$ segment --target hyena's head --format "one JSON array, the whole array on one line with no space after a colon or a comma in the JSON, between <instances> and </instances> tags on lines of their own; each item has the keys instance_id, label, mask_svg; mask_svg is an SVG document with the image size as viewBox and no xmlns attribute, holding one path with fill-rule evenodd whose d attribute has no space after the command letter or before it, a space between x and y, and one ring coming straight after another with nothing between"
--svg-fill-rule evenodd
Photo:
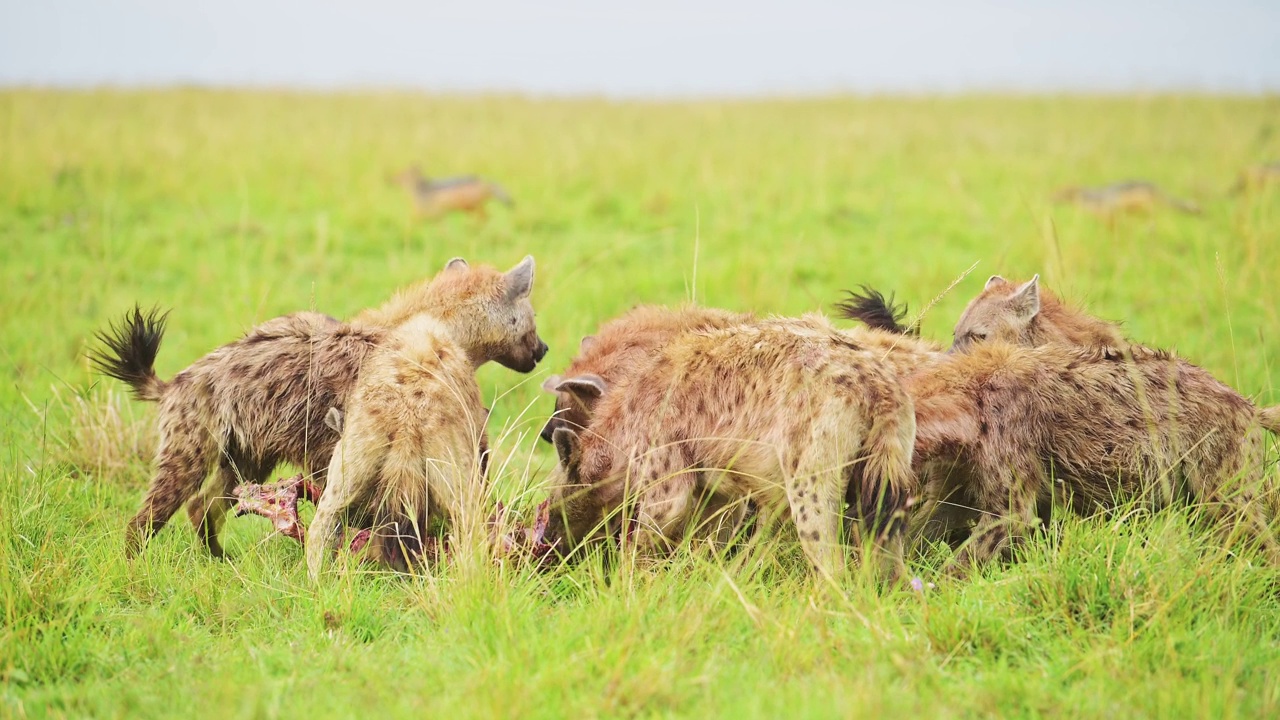
<instances>
[{"instance_id":1,"label":"hyena's head","mask_svg":"<svg viewBox=\"0 0 1280 720\"><path fill-rule=\"evenodd\" d=\"M548 347L538 335L535 323L535 315L530 299L534 276L534 259L527 255L523 261L505 273L488 266L472 266L459 257L449 261L444 270L432 280L428 289L430 312L448 326L455 339L465 347L474 365L479 366L491 360L517 372L530 372L547 353Z\"/></svg>"},{"instance_id":2,"label":"hyena's head","mask_svg":"<svg viewBox=\"0 0 1280 720\"><path fill-rule=\"evenodd\" d=\"M591 420L595 407L608 389L608 383L601 375L590 372L577 372L568 376L553 375L547 378L542 385L543 390L555 395L555 412L547 421L539 436L544 442L553 443L553 433L559 428L568 428L578 432L585 429ZM584 350L594 339L589 336L582 341Z\"/></svg>"},{"instance_id":3,"label":"hyena's head","mask_svg":"<svg viewBox=\"0 0 1280 720\"><path fill-rule=\"evenodd\" d=\"M968 304L955 327L952 351L962 352L976 343L995 340L1018 344L1031 344L1032 325L1040 311L1040 294L1037 275L1027 282L1022 284L1011 282L997 275L989 278L982 292Z\"/></svg>"},{"instance_id":4,"label":"hyena's head","mask_svg":"<svg viewBox=\"0 0 1280 720\"><path fill-rule=\"evenodd\" d=\"M552 434L552 442L556 449L559 461L551 497L549 524L544 537L548 543L557 544L562 550L569 551L592 535L606 529L616 509L622 502L621 492L626 483L609 481L613 468L613 453L608 443L598 438L580 433L568 427L559 427Z\"/></svg>"}]
</instances>

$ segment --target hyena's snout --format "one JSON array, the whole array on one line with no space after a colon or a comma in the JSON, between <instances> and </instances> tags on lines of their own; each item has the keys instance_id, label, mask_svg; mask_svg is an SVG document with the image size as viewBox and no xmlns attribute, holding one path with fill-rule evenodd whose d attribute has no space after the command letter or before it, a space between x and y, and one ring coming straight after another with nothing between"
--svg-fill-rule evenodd
<instances>
[{"instance_id":1,"label":"hyena's snout","mask_svg":"<svg viewBox=\"0 0 1280 720\"><path fill-rule=\"evenodd\" d=\"M538 336L535 340L535 346L533 352L533 358L535 363L540 362L545 357L549 350L549 348L545 342Z\"/></svg>"}]
</instances>

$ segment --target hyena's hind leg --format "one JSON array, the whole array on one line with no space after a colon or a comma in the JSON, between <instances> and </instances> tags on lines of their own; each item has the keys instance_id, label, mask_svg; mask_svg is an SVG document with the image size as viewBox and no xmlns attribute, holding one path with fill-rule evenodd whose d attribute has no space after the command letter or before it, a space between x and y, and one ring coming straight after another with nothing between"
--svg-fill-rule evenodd
<instances>
[{"instance_id":1,"label":"hyena's hind leg","mask_svg":"<svg viewBox=\"0 0 1280 720\"><path fill-rule=\"evenodd\" d=\"M1276 505L1280 500L1276 469L1267 467L1265 442L1261 432L1255 429L1241 444L1222 448L1221 457L1212 457L1187 469L1188 483L1195 500L1202 505L1202 511L1226 541L1241 532L1259 548L1270 564L1280 566L1280 544L1275 533Z\"/></svg>"},{"instance_id":2,"label":"hyena's hind leg","mask_svg":"<svg viewBox=\"0 0 1280 720\"><path fill-rule=\"evenodd\" d=\"M155 474L141 508L126 526L126 556L133 557L139 554L150 538L164 526L189 498L198 493L216 458L217 444L214 439L196 420L192 414L182 414L175 418L161 420L161 443L157 454Z\"/></svg>"},{"instance_id":3,"label":"hyena's hind leg","mask_svg":"<svg viewBox=\"0 0 1280 720\"><path fill-rule=\"evenodd\" d=\"M785 489L791 513L803 551L817 571L826 578L837 579L841 578L847 568L841 530L843 516L841 511L845 485L845 468L838 466L838 461L824 463L825 467L808 465L802 461L785 481Z\"/></svg>"},{"instance_id":4,"label":"hyena's hind leg","mask_svg":"<svg viewBox=\"0 0 1280 720\"><path fill-rule=\"evenodd\" d=\"M383 444L355 441L353 433L345 433L336 447L330 461L326 483L306 538L306 560L309 574L313 580L317 578L328 556L338 545L349 515L357 504L370 498L385 461L387 446Z\"/></svg>"},{"instance_id":5,"label":"hyena's hind leg","mask_svg":"<svg viewBox=\"0 0 1280 720\"><path fill-rule=\"evenodd\" d=\"M228 450L220 458L217 471L212 479L206 483L202 491L187 504L188 514L199 536L212 556L219 558L226 557L218 537L226 516L233 504L233 490L240 483L265 483L272 467L233 454Z\"/></svg>"},{"instance_id":6,"label":"hyena's hind leg","mask_svg":"<svg viewBox=\"0 0 1280 720\"><path fill-rule=\"evenodd\" d=\"M1007 554L1015 543L1021 541L1038 516L1038 501L1042 488L1046 487L1046 475L1042 462L1032 454L988 458L981 463L972 492L976 508L982 515L974 527L967 544L962 547L949 569L953 576L962 577L973 567Z\"/></svg>"},{"instance_id":7,"label":"hyena's hind leg","mask_svg":"<svg viewBox=\"0 0 1280 720\"><path fill-rule=\"evenodd\" d=\"M640 491L636 509L636 526L635 545L641 553L669 550L683 535L692 505L694 490L697 483L696 473L689 471L680 471L670 475L671 470L664 470L662 475L650 480L651 475L641 474L639 479Z\"/></svg>"}]
</instances>

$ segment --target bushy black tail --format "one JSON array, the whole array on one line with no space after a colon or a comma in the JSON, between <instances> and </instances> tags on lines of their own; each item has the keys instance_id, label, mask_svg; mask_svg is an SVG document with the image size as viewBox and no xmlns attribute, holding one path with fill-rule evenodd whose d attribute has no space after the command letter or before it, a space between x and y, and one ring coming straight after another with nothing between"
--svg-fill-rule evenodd
<instances>
[{"instance_id":1,"label":"bushy black tail","mask_svg":"<svg viewBox=\"0 0 1280 720\"><path fill-rule=\"evenodd\" d=\"M903 325L903 321L908 312L906 304L894 305L892 292L888 299L881 293L865 285L860 285L861 293L848 291L849 298L835 306L842 318L859 321L871 328L906 335L919 336L919 327Z\"/></svg>"},{"instance_id":2,"label":"bushy black tail","mask_svg":"<svg viewBox=\"0 0 1280 720\"><path fill-rule=\"evenodd\" d=\"M155 308L145 313L136 306L120 323L112 323L108 330L96 333L95 337L104 346L88 352L89 358L95 369L103 374L129 384L139 400L159 401L166 385L154 372L154 364L162 339L168 313Z\"/></svg>"}]
</instances>

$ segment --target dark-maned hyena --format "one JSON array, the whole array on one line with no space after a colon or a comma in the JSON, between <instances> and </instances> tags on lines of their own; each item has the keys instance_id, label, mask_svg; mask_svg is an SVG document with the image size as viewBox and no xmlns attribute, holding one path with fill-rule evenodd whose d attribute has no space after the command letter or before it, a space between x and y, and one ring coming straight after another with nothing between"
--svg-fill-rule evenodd
<instances>
[{"instance_id":1,"label":"dark-maned hyena","mask_svg":"<svg viewBox=\"0 0 1280 720\"><path fill-rule=\"evenodd\" d=\"M959 490L980 516L969 544L957 559L958 568L993 557L1008 548L1011 537L1019 537L1033 519L1038 504L1050 501L1052 475L1061 483L1074 510L1085 514L1132 499L1158 508L1184 496L1203 505L1207 515L1227 527L1229 521L1240 522L1274 561L1280 558L1270 526L1276 494L1265 486L1265 432L1280 429L1280 412L1261 410L1201 369L1166 353L1136 346L1127 351L1055 345L1027 348L990 340L904 380L917 412L916 467L925 485L963 483ZM926 496L948 496L936 487L925 491Z\"/></svg>"},{"instance_id":2,"label":"dark-maned hyena","mask_svg":"<svg viewBox=\"0 0 1280 720\"><path fill-rule=\"evenodd\" d=\"M469 511L480 514L484 490L485 423L487 415L467 348L458 342L456 329L435 316L419 315L389 331L360 368L358 381L340 421L344 431L331 460L325 488L310 529L306 550L308 570L314 579L345 528L372 530L367 552L372 558L392 568L404 570L421 554L429 535L448 528ZM474 334L499 338L513 331L513 317L523 332L533 332L533 312L527 301L532 288L534 267L531 258L501 279L500 296L492 298L498 306L519 306L529 309L518 317L497 311L472 318ZM466 264L455 260L443 276L445 282L465 275Z\"/></svg>"},{"instance_id":3,"label":"dark-maned hyena","mask_svg":"<svg viewBox=\"0 0 1280 720\"><path fill-rule=\"evenodd\" d=\"M394 329L425 315L447 324L475 367L492 360L521 372L531 371L547 350L535 330L529 301L505 302L505 275L493 269L453 261L443 273L404 290L379 308L364 311L345 324L318 313L298 313L269 320L236 341L211 352L166 382L154 373L154 363L163 334L165 317L154 312L147 314L135 309L121 324L98 336L105 347L90 354L99 371L130 384L139 399L158 402L160 441L154 477L142 507L126 527L126 551L132 556L187 500L190 517L212 555L222 556L217 532L230 505L231 490L238 482L263 482L281 461L299 465L309 477L328 467L337 436L324 422L330 408L344 408L367 355ZM213 469L217 472L202 494L200 488ZM491 319L497 315L507 323L501 331ZM512 274L533 263L529 257Z\"/></svg>"},{"instance_id":4,"label":"dark-maned hyena","mask_svg":"<svg viewBox=\"0 0 1280 720\"><path fill-rule=\"evenodd\" d=\"M900 570L903 516L916 489L910 467L914 428L911 403L891 370L876 357L837 333L798 333L784 327L747 325L714 331L684 333L666 345L644 369L629 376L603 398L586 433L559 427L553 435L565 481L558 489L546 538L573 546L601 527L627 499L635 499L639 546L651 547L679 537L697 489L749 497L767 513L788 506L807 556L822 574L835 575L843 570L841 507L849 481L857 477L859 508L878 546Z\"/></svg>"}]
</instances>

